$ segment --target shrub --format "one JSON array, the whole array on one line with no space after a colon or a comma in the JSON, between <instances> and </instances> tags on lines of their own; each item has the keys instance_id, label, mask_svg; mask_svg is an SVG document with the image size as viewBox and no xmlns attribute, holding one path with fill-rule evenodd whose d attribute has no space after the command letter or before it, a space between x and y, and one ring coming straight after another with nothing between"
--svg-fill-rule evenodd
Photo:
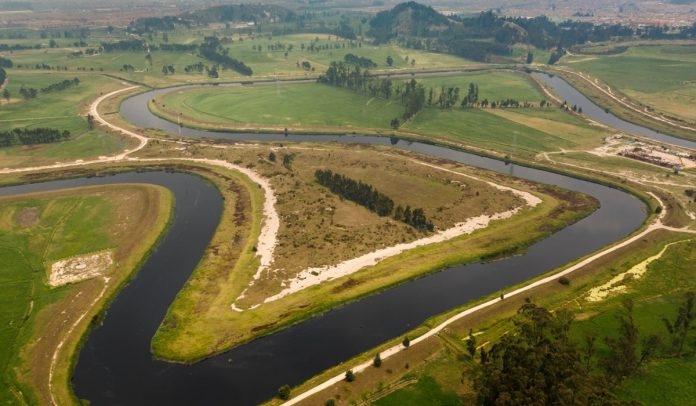
<instances>
[{"instance_id":1,"label":"shrub","mask_svg":"<svg viewBox=\"0 0 696 406\"><path fill-rule=\"evenodd\" d=\"M562 277L558 280L561 285L568 286L570 284L570 280L569 279L565 277Z\"/></svg>"},{"instance_id":2,"label":"shrub","mask_svg":"<svg viewBox=\"0 0 696 406\"><path fill-rule=\"evenodd\" d=\"M290 397L290 386L288 385L283 385L278 389L277 396L282 400L288 400Z\"/></svg>"}]
</instances>

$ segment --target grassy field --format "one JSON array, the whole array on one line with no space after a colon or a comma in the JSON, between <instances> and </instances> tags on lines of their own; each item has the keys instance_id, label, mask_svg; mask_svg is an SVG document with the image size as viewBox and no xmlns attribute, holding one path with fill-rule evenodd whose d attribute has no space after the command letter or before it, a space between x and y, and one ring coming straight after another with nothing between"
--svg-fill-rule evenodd
<instances>
[{"instance_id":1,"label":"grassy field","mask_svg":"<svg viewBox=\"0 0 696 406\"><path fill-rule=\"evenodd\" d=\"M12 96L11 101L0 108L0 131L6 131L15 128L54 128L71 131L72 136L69 140L57 143L0 148L0 168L33 165L44 165L62 161L92 158L102 155L110 155L122 150L130 144L132 140L96 129L90 131L85 117L90 103L102 93L114 90L124 86L121 82L100 75L43 73L39 72L19 73L13 71L9 75L9 83L8 88ZM19 91L22 86L39 89L60 81L77 77L81 80L78 86L61 91L43 94L34 99L25 100L21 98Z\"/></svg>"},{"instance_id":2,"label":"grassy field","mask_svg":"<svg viewBox=\"0 0 696 406\"><path fill-rule=\"evenodd\" d=\"M240 131L266 130L281 131L287 128L291 131L318 133L365 133L392 134L389 124L392 118L401 116L404 107L395 101L369 97L343 89L317 84L226 88L204 88L169 93L157 99L150 107L155 113L172 121L177 121L181 112L181 122L194 127ZM487 109L460 109L442 110L432 107L428 107L413 119L403 124L400 133L440 138L510 153L516 153L532 156L539 152L599 145L608 132L601 128L590 125L580 117L565 113L555 108ZM543 98L535 86L522 75L510 72L489 72L420 80L426 87L457 86L464 92L470 82L479 85L481 99L497 100L509 98L537 103Z\"/></svg>"},{"instance_id":3,"label":"grassy field","mask_svg":"<svg viewBox=\"0 0 696 406\"><path fill-rule=\"evenodd\" d=\"M314 76L324 71L331 62L341 60L349 53L372 59L378 65L377 70L397 71L402 70L447 69L480 66L479 63L450 55L407 49L394 45L374 46L323 34L297 34L284 36L258 35L236 35L231 36L233 42L225 44L231 56L242 61L253 69L255 77L295 77ZM155 86L169 85L181 82L202 82L215 81L204 73L185 73L184 67L200 62L211 67L214 63L198 56L196 52L174 52L155 50L151 52L152 64L147 61L145 51L121 51L73 58L71 54L80 48L73 48L67 40L58 40L59 48L14 51L9 57L24 70L37 64L65 67L70 71L86 70L90 72L102 72ZM182 30L170 34L169 43L200 44L205 36L215 34L216 30L187 31ZM243 77L233 71L222 71L219 80L236 80ZM171 75L164 75L161 68L166 65L174 65L176 73ZM16 40L15 43L34 44L41 42L34 39ZM306 70L300 64L306 61L315 69ZM282 44L286 49L270 49L268 46ZM122 71L124 65L134 66L134 71ZM394 61L392 66L387 65L386 59L390 55ZM98 45L96 38L88 41L94 46ZM160 38L152 40L156 44L162 43ZM0 43L11 43L1 39Z\"/></svg>"},{"instance_id":4,"label":"grassy field","mask_svg":"<svg viewBox=\"0 0 696 406\"><path fill-rule=\"evenodd\" d=\"M564 64L576 70L589 73L630 97L661 112L690 121L696 121L696 111L692 108L696 101L696 70L692 69L696 61L696 45L663 45L632 46L622 53L615 55L595 55L589 56L579 55L564 59Z\"/></svg>"},{"instance_id":5,"label":"grassy field","mask_svg":"<svg viewBox=\"0 0 696 406\"><path fill-rule=\"evenodd\" d=\"M0 341L4 344L0 348L0 404L28 404L47 403L49 363L58 343L65 339L65 345L58 358L56 381L61 383L58 399L69 400L71 395L66 392L72 352L91 318L87 316L72 334L68 334L69 328L82 313L95 314L99 307L89 308L104 288L112 294L130 273L162 231L168 219L171 200L167 191L158 187L143 185L119 185L115 186L82 188L20 196L0 199L0 278L4 287L0 295ZM111 280L106 288L101 277L55 288L48 288L48 265L55 260L104 250L112 250L113 260L120 266L108 270L107 274Z\"/></svg>"}]
</instances>

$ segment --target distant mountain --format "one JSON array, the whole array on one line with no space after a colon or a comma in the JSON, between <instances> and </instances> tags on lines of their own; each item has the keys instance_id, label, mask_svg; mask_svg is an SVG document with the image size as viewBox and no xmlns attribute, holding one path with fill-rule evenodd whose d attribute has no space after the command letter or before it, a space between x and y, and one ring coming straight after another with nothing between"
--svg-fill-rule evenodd
<instances>
[{"instance_id":1,"label":"distant mountain","mask_svg":"<svg viewBox=\"0 0 696 406\"><path fill-rule=\"evenodd\" d=\"M394 42L406 47L453 54L479 61L503 60L511 55L513 46L521 44L545 50L556 49L549 63L553 63L564 54L563 49L588 42L600 42L618 38L639 38L652 39L675 38L693 38L696 34L696 26L684 27L676 31L660 26L643 29L617 24L607 24L595 25L589 22L567 21L557 23L544 16L531 18L502 16L492 11L486 11L472 17L446 16L427 6L414 2L398 4L390 10L379 12L370 22L370 29L367 34L377 43Z\"/></svg>"},{"instance_id":2,"label":"distant mountain","mask_svg":"<svg viewBox=\"0 0 696 406\"><path fill-rule=\"evenodd\" d=\"M400 4L389 10L378 13L370 22L370 31L367 33L374 38L377 43L386 42L398 36L407 37L430 37L432 32L441 32L446 30L454 23L443 15L439 13L432 8L412 1Z\"/></svg>"}]
</instances>

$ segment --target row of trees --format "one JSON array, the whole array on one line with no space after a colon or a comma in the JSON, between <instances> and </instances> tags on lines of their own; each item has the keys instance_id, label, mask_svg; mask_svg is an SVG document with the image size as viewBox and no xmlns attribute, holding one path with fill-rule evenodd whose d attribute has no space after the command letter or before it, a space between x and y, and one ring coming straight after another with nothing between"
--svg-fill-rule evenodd
<instances>
[{"instance_id":1,"label":"row of trees","mask_svg":"<svg viewBox=\"0 0 696 406\"><path fill-rule=\"evenodd\" d=\"M37 97L39 93L48 93L65 90L72 87L79 85L80 81L76 76L75 78L63 80L63 81L51 84L38 90L35 88L30 88L23 86L20 88L19 92L22 97L26 99L31 99Z\"/></svg>"},{"instance_id":2,"label":"row of trees","mask_svg":"<svg viewBox=\"0 0 696 406\"><path fill-rule=\"evenodd\" d=\"M354 202L365 207L381 216L387 216L392 214L394 210L394 203L392 199L385 195L375 190L371 185L351 179L343 175L335 173L330 170L316 170L315 177L318 183L346 199Z\"/></svg>"},{"instance_id":3,"label":"row of trees","mask_svg":"<svg viewBox=\"0 0 696 406\"><path fill-rule=\"evenodd\" d=\"M475 380L480 405L503 404L620 404L609 390L634 374L649 360L656 357L680 357L696 348L688 348L696 319L694 308L694 292L687 292L679 306L676 316L662 319L667 335L641 333L634 320L632 300L625 300L621 313L617 317L618 329L604 338L606 350L598 351L597 335L589 332L580 344L571 338L570 333L574 316L568 311L562 310L553 312L528 302L520 308L514 322L516 328L491 347L490 351L480 349L480 371ZM473 357L477 350L474 336L470 333L466 345Z\"/></svg>"},{"instance_id":4,"label":"row of trees","mask_svg":"<svg viewBox=\"0 0 696 406\"><path fill-rule=\"evenodd\" d=\"M49 85L40 89L41 93L50 93L56 91L60 91L65 90L72 87L79 86L80 82L79 78L75 77L72 79L68 79L55 83Z\"/></svg>"},{"instance_id":5,"label":"row of trees","mask_svg":"<svg viewBox=\"0 0 696 406\"><path fill-rule=\"evenodd\" d=\"M70 132L66 130L62 131L56 129L44 128L16 128L9 131L4 131L0 132L0 147L7 147L17 145L27 145L49 143L59 142L68 139L70 136Z\"/></svg>"},{"instance_id":6,"label":"row of trees","mask_svg":"<svg viewBox=\"0 0 696 406\"><path fill-rule=\"evenodd\" d=\"M397 207L392 199L374 189L371 185L351 179L343 175L334 172L330 170L316 170L315 177L318 183L323 186L328 188L334 193L348 200L352 201L365 207L369 210L376 213L380 216L393 216L394 219L408 224L421 231L433 231L434 227L432 223L427 218L422 208L411 209L410 205L405 208L399 205Z\"/></svg>"},{"instance_id":7,"label":"row of trees","mask_svg":"<svg viewBox=\"0 0 696 406\"><path fill-rule=\"evenodd\" d=\"M202 57L217 63L224 69L231 69L243 75L249 76L253 73L252 69L241 61L229 56L229 48L223 48L218 37L214 36L205 37L204 42L199 48L199 52Z\"/></svg>"},{"instance_id":8,"label":"row of trees","mask_svg":"<svg viewBox=\"0 0 696 406\"><path fill-rule=\"evenodd\" d=\"M175 72L175 67L172 65L163 65L162 68L162 73L165 75L174 74Z\"/></svg>"}]
</instances>

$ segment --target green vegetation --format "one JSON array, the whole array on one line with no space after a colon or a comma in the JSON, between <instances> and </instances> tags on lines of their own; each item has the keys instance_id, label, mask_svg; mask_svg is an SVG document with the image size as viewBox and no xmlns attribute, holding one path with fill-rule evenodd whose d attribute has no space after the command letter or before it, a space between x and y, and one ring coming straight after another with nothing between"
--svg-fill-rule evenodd
<instances>
[{"instance_id":1,"label":"green vegetation","mask_svg":"<svg viewBox=\"0 0 696 406\"><path fill-rule=\"evenodd\" d=\"M350 131L368 133L389 133L394 126L399 127L399 133L445 139L510 153L515 152L526 155L534 155L539 152L599 145L608 132L584 121L581 116L566 113L554 106L525 108L462 108L458 106L448 109L427 106L410 120L400 123L404 108L398 95L388 100L333 87L316 84L294 84L225 88L204 88L168 93L149 105L153 112L172 121L177 121L181 112L181 122L194 127L240 131L260 130L314 132L345 133ZM439 78L430 78L418 80L426 89L434 89L459 87L463 96L470 83L477 83L479 91L478 99L500 100L509 98L537 104L544 98L533 84L521 74L509 72L486 72ZM396 124L392 123L395 117L400 121Z\"/></svg>"},{"instance_id":2,"label":"green vegetation","mask_svg":"<svg viewBox=\"0 0 696 406\"><path fill-rule=\"evenodd\" d=\"M427 375L420 378L416 383L377 400L371 404L378 406L408 406L431 405L454 406L463 405L462 401L456 393L443 391L440 385L430 376Z\"/></svg>"},{"instance_id":3,"label":"green vegetation","mask_svg":"<svg viewBox=\"0 0 696 406\"><path fill-rule=\"evenodd\" d=\"M4 198L0 199L0 278L4 288L0 294L0 341L4 344L0 349L0 403L44 403L48 394L44 389L48 383L49 364L58 343L64 340L69 351L61 351L56 375L67 382L72 350L88 325L83 321L74 334L68 335L69 327L84 313L95 314L100 308L90 306L108 286L110 294L130 274L163 229L167 221L171 201L167 192L157 187L142 186L127 186L93 187ZM119 268L103 270L112 280L105 288L100 277L73 284L52 288L47 285L51 263L57 260L96 252L110 250L114 263L120 263Z\"/></svg>"},{"instance_id":4,"label":"green vegetation","mask_svg":"<svg viewBox=\"0 0 696 406\"><path fill-rule=\"evenodd\" d=\"M579 55L563 60L568 67L588 73L599 78L615 89L640 102L657 110L685 120L696 121L696 113L692 107L696 102L696 70L692 69L696 61L696 45L680 45L641 46L631 46L624 52L614 55ZM660 72L659 76L654 74Z\"/></svg>"}]
</instances>

